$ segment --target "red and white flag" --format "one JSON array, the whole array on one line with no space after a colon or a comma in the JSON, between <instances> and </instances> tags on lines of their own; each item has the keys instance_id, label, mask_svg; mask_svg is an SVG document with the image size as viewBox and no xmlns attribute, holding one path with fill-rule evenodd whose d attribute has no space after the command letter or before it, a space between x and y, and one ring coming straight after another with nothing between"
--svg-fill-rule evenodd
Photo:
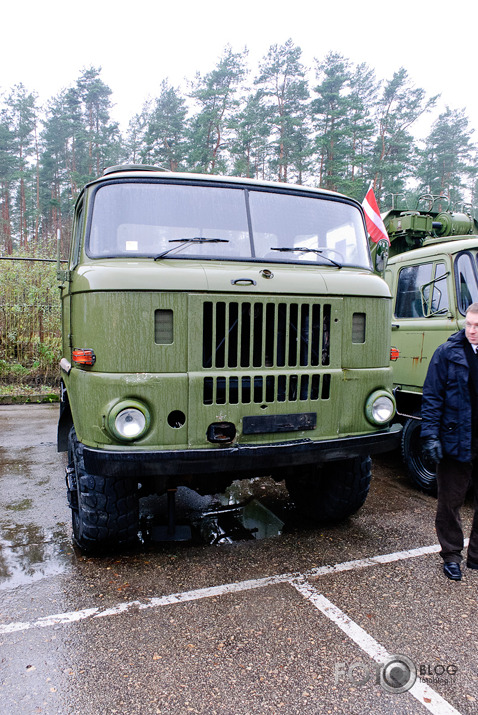
<instances>
[{"instance_id":1,"label":"red and white flag","mask_svg":"<svg viewBox=\"0 0 478 715\"><path fill-rule=\"evenodd\" d=\"M381 217L373 189L373 183L372 181L362 204L365 213L367 229L373 242L376 243L383 239L390 245L390 241L385 226Z\"/></svg>"}]
</instances>

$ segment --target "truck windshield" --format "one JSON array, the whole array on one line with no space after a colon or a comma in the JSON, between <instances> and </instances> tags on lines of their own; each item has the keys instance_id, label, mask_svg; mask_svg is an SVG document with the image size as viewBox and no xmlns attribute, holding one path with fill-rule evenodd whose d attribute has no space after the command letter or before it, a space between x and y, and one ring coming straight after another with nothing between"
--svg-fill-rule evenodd
<instances>
[{"instance_id":1,"label":"truck windshield","mask_svg":"<svg viewBox=\"0 0 478 715\"><path fill-rule=\"evenodd\" d=\"M275 192L253 188L194 185L180 183L123 182L100 186L95 195L87 248L88 255L94 258L109 257L149 257L162 260L183 259L257 260L270 262L319 264L333 267L347 265L370 269L370 260L361 214L355 206L339 200L282 192Z\"/></svg>"}]
</instances>

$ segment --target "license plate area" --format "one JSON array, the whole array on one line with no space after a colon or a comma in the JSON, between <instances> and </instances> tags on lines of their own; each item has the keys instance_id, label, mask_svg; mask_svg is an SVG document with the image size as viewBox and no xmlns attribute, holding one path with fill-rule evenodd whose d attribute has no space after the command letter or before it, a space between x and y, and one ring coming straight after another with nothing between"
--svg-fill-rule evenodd
<instances>
[{"instance_id":1,"label":"license plate area","mask_svg":"<svg viewBox=\"0 0 478 715\"><path fill-rule=\"evenodd\" d=\"M307 413L288 414L272 415L247 416L243 418L243 434L247 435L273 433L290 432L308 430L315 430L317 422L317 412Z\"/></svg>"}]
</instances>

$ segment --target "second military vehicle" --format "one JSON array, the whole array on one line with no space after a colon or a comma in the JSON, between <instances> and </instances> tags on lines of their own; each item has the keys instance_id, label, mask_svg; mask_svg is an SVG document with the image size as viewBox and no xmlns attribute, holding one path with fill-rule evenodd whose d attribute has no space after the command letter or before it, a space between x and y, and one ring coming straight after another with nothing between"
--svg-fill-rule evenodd
<instances>
[{"instance_id":1,"label":"second military vehicle","mask_svg":"<svg viewBox=\"0 0 478 715\"><path fill-rule=\"evenodd\" d=\"M384 275L393 295L392 342L393 377L398 416L403 425L402 440L402 453L412 482L425 492L436 494L435 466L422 456L420 433L420 416L422 388L430 360L436 348L464 325L466 307L478 299L478 222L472 217L471 206L451 207L448 197L427 194L420 196L414 208L408 209L403 204L403 197L394 196L391 208L382 215L390 240L390 257ZM384 256L378 256L382 263Z\"/></svg>"}]
</instances>

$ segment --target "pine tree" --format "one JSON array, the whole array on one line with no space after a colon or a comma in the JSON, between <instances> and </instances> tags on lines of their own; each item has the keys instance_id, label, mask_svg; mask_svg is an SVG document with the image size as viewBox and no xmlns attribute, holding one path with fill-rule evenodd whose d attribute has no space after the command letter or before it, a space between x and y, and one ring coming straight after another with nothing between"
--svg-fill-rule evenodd
<instances>
[{"instance_id":1,"label":"pine tree","mask_svg":"<svg viewBox=\"0 0 478 715\"><path fill-rule=\"evenodd\" d=\"M425 89L413 87L405 69L401 67L385 85L377 105L377 124L378 130L371 170L375 183L375 192L378 198L383 194L403 193L406 185L406 181L413 173L413 165L416 158L415 145L410 129L417 119L435 106L438 95L427 99Z\"/></svg>"},{"instance_id":2,"label":"pine tree","mask_svg":"<svg viewBox=\"0 0 478 715\"><path fill-rule=\"evenodd\" d=\"M13 132L5 110L0 113L0 251L10 256L13 252L13 245L11 215L11 193L15 175L16 153L16 147Z\"/></svg>"},{"instance_id":3,"label":"pine tree","mask_svg":"<svg viewBox=\"0 0 478 715\"><path fill-rule=\"evenodd\" d=\"M471 140L473 130L471 130L464 110L452 110L447 107L434 123L430 133L425 142L417 172L420 190L436 195L448 195L453 203L463 201L463 189L473 185L477 174L475 159L476 149Z\"/></svg>"},{"instance_id":4,"label":"pine tree","mask_svg":"<svg viewBox=\"0 0 478 715\"><path fill-rule=\"evenodd\" d=\"M374 70L369 67L363 62L355 66L350 79L350 93L349 98L350 106L348 119L349 127L347 138L349 144L347 156L347 166L346 173L340 185L340 191L358 199L362 199L370 179L366 175L367 158L372 154L375 131L373 116L373 108L376 102L378 86Z\"/></svg>"},{"instance_id":5,"label":"pine tree","mask_svg":"<svg viewBox=\"0 0 478 715\"><path fill-rule=\"evenodd\" d=\"M35 224L36 201L32 196L31 190L34 183L33 176L36 157L35 146L35 135L38 110L36 106L36 95L27 91L24 85L20 83L12 89L6 101L5 118L11 132L12 146L15 156L14 166L15 170L14 180L15 192L12 196L13 202L13 210L12 215L15 220L13 234L17 239L19 248L26 249L29 245L29 237Z\"/></svg>"},{"instance_id":6,"label":"pine tree","mask_svg":"<svg viewBox=\"0 0 478 715\"><path fill-rule=\"evenodd\" d=\"M295 171L297 177L302 172L304 158L307 154L309 135L307 129L307 114L309 94L307 82L305 78L305 69L300 60L302 52L290 39L283 45L272 45L259 66L259 74L254 83L262 89L261 98L268 110L271 131L272 153L270 160L271 176L279 181L289 181L289 172Z\"/></svg>"},{"instance_id":7,"label":"pine tree","mask_svg":"<svg viewBox=\"0 0 478 715\"><path fill-rule=\"evenodd\" d=\"M145 163L157 164L172 171L176 171L184 168L186 159L187 109L185 100L180 94L178 90L170 86L166 79L161 84L161 91L148 118L142 152L142 157Z\"/></svg>"},{"instance_id":8,"label":"pine tree","mask_svg":"<svg viewBox=\"0 0 478 715\"><path fill-rule=\"evenodd\" d=\"M227 46L215 69L203 77L198 72L192 86L190 96L197 103L199 110L193 117L190 124L189 139L189 167L193 170L208 173L224 173L227 167L226 154L227 143L229 138L227 130L229 118L234 111L238 104L237 91L246 73L245 62L247 51L235 53Z\"/></svg>"},{"instance_id":9,"label":"pine tree","mask_svg":"<svg viewBox=\"0 0 478 715\"><path fill-rule=\"evenodd\" d=\"M111 103L110 98L112 91L100 78L101 68L90 67L84 70L78 79L76 85L79 97L82 103L83 111L83 118L86 130L88 150L87 163L82 168L83 179L87 180L93 176L99 176L106 165L117 163L117 158L122 154L122 148L119 139L119 128L117 123L111 121L110 116Z\"/></svg>"},{"instance_id":10,"label":"pine tree","mask_svg":"<svg viewBox=\"0 0 478 715\"><path fill-rule=\"evenodd\" d=\"M242 109L232 116L229 125L234 133L229 143L229 151L232 162L232 174L252 178L265 178L270 132L269 110L262 102L262 91L260 90L248 95L242 105Z\"/></svg>"},{"instance_id":11,"label":"pine tree","mask_svg":"<svg viewBox=\"0 0 478 715\"><path fill-rule=\"evenodd\" d=\"M351 130L351 105L350 88L352 77L350 62L339 53L329 52L323 63L317 62L317 77L320 81L315 90L318 96L312 103L312 110L314 118L314 126L317 132L316 139L316 145L319 157L318 177L320 186L332 190L340 190L342 181L347 170L347 165L350 160Z\"/></svg>"},{"instance_id":12,"label":"pine tree","mask_svg":"<svg viewBox=\"0 0 478 715\"><path fill-rule=\"evenodd\" d=\"M81 185L81 172L78 167L86 151L86 132L83 123L81 101L75 87L61 92L48 103L41 136L41 145L40 196L42 216L42 235L44 244L47 245L49 241L53 242L58 231L68 233L70 226L69 222L71 210Z\"/></svg>"},{"instance_id":13,"label":"pine tree","mask_svg":"<svg viewBox=\"0 0 478 715\"><path fill-rule=\"evenodd\" d=\"M146 143L145 138L150 122L152 111L152 100L148 99L144 104L141 112L134 115L129 122L124 143L126 159L128 163L135 164L141 163L145 150Z\"/></svg>"}]
</instances>

